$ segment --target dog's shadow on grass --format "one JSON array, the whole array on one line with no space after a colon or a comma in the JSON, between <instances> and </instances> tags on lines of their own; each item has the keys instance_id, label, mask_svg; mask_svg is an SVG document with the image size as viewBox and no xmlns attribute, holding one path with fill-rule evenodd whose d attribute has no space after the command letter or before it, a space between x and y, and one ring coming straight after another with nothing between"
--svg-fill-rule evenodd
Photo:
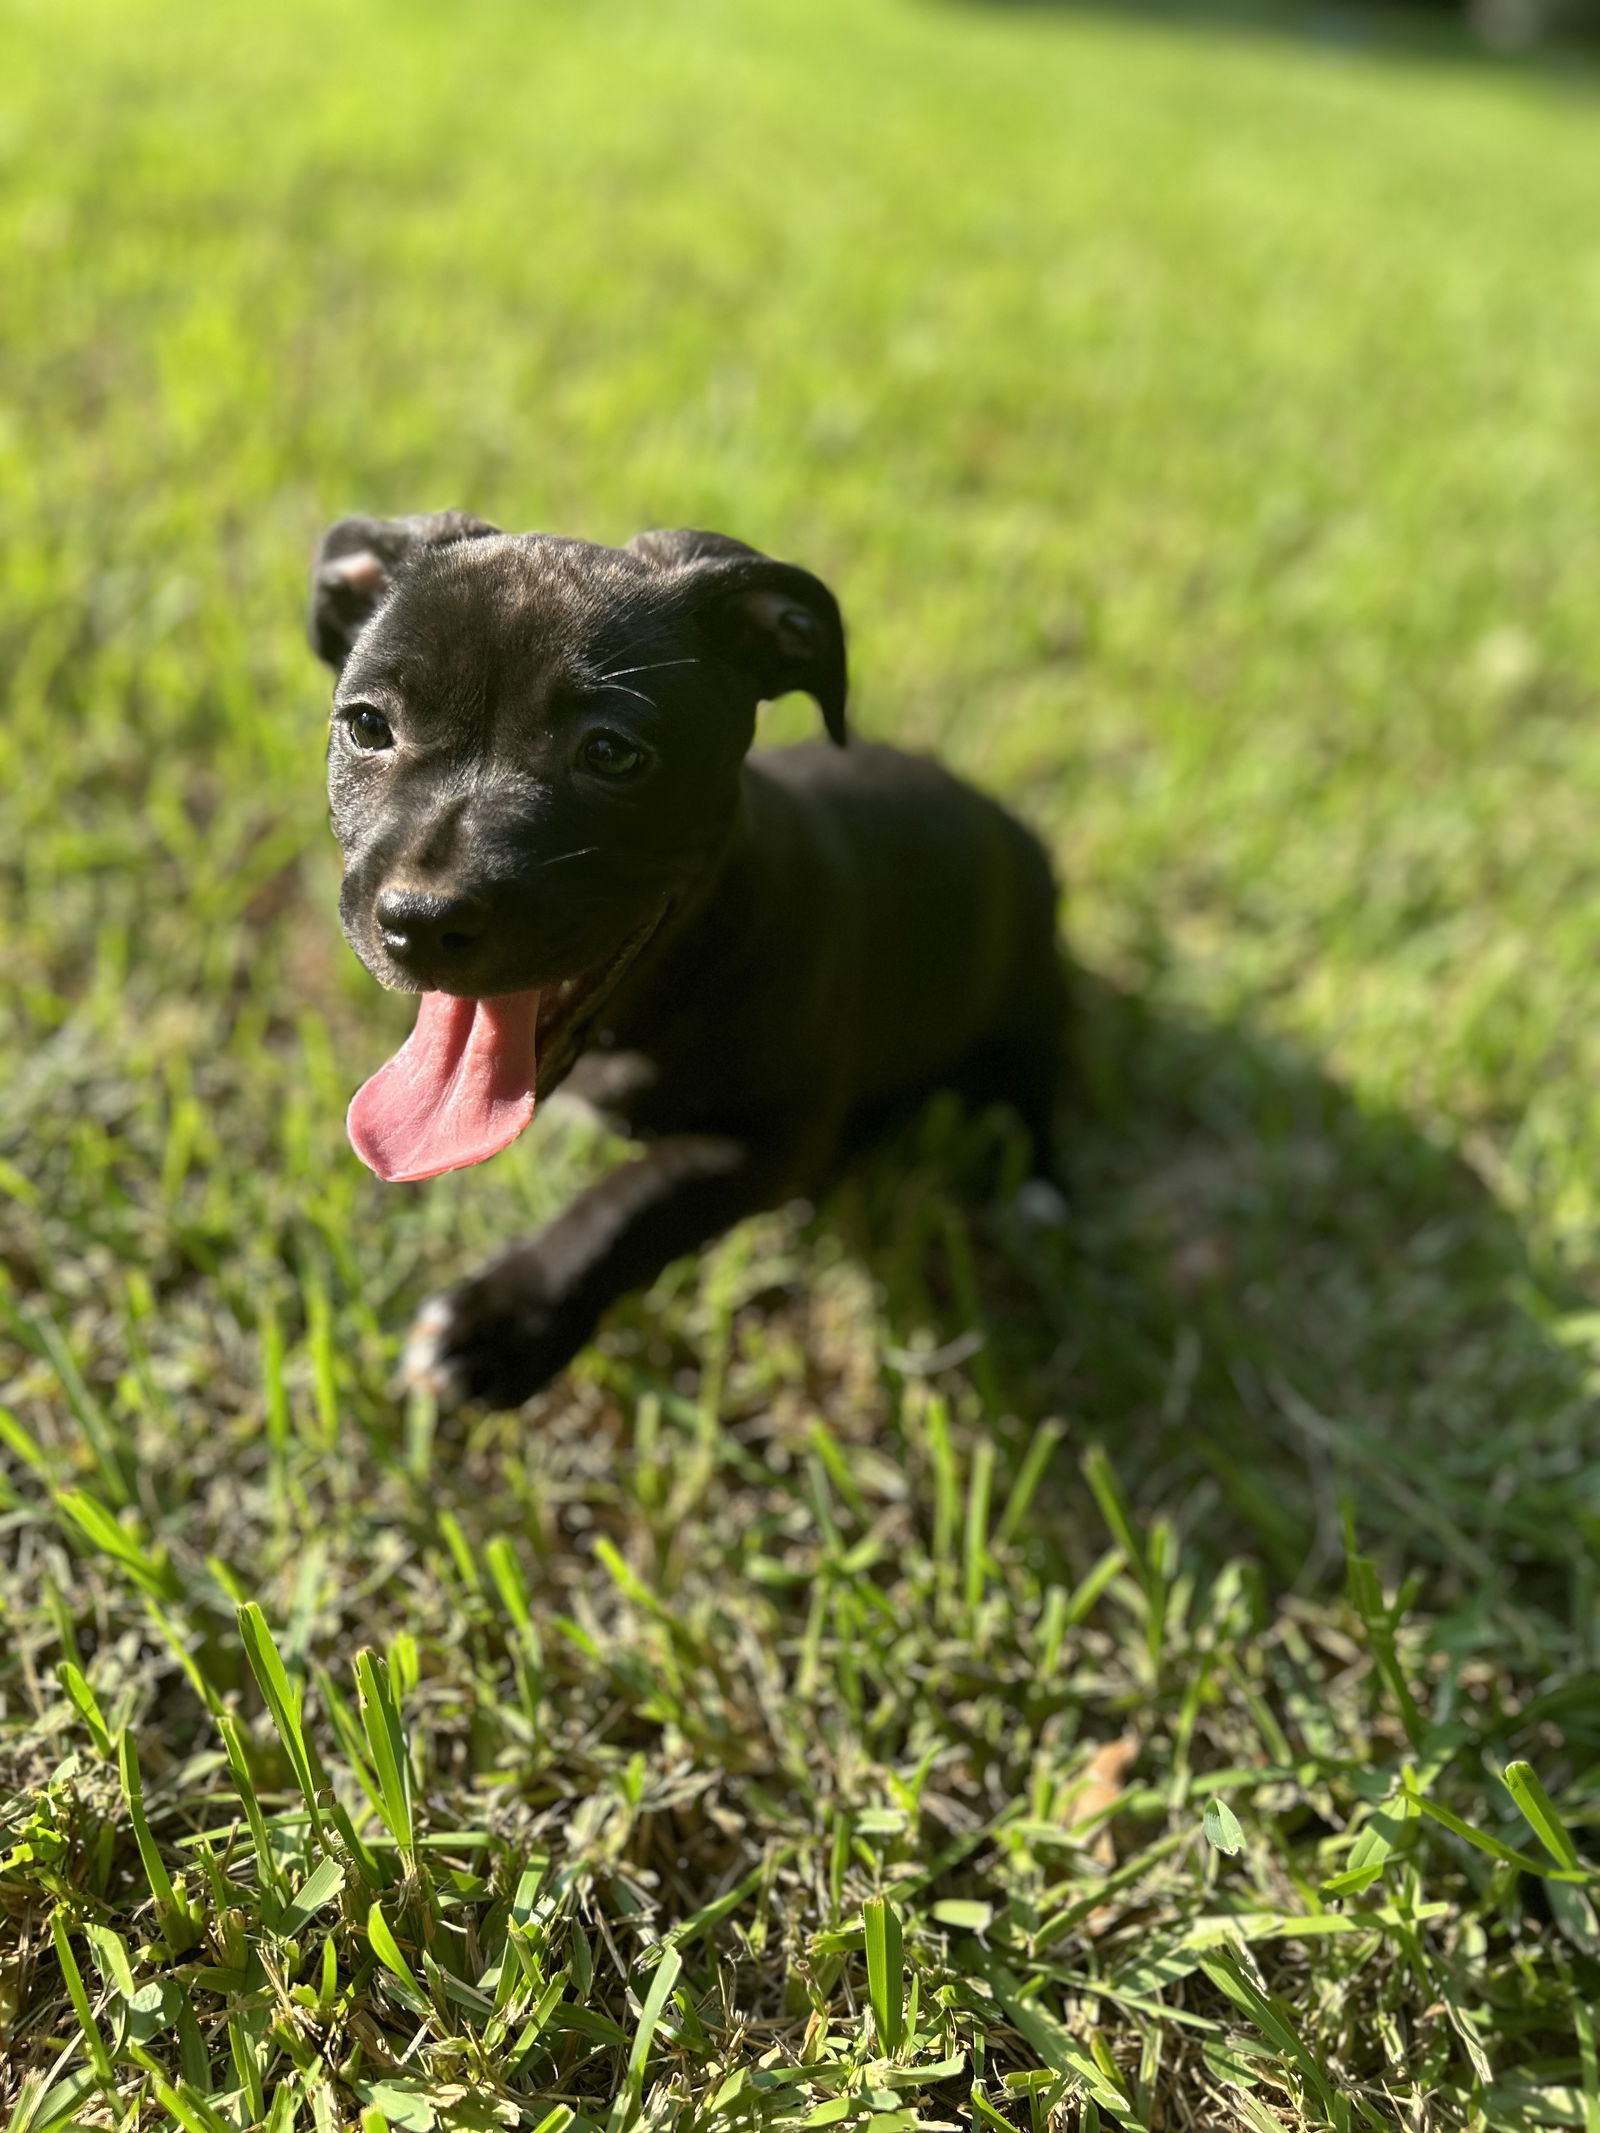
<instances>
[{"instance_id":1,"label":"dog's shadow on grass","mask_svg":"<svg viewBox=\"0 0 1600 2133\"><path fill-rule=\"evenodd\" d=\"M1078 975L1077 1096L1064 1152L1069 1212L1058 1228L1037 1229L962 1190L961 1168L993 1167L997 1121L953 1126L936 1112L912 1141L878 1158L823 1218L873 1272L891 1331L912 1345L898 1364L931 1380L964 1378L1018 1440L1045 1415L1061 1417L1070 1443L1103 1442L1134 1497L1167 1509L1223 1546L1246 1545L1284 1579L1318 1585L1339 1574L1347 1509L1366 1544L1446 1567L1463 1591L1573 1560L1574 1534L1600 1507L1585 1359L1552 1326L1583 1307L1540 1281L1515 1222L1471 1166L1398 1114L1364 1104L1313 1063L1238 1027L1176 1019L1095 977ZM1055 1481L1074 1471L1064 1447Z\"/></svg>"},{"instance_id":2,"label":"dog's shadow on grass","mask_svg":"<svg viewBox=\"0 0 1600 2133\"><path fill-rule=\"evenodd\" d=\"M1596 84L1593 29L1533 0L1479 0L1465 9L1454 0L1280 0L958 0L964 10L998 19L1056 14L1102 15L1169 35L1198 35L1286 42L1372 61L1483 71L1518 66L1559 74L1566 84L1592 90Z\"/></svg>"}]
</instances>

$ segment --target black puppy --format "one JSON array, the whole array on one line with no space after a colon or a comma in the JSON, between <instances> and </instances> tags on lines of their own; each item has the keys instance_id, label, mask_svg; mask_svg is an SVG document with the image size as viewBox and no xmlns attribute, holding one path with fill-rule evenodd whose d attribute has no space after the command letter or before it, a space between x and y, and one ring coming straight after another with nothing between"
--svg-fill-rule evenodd
<instances>
[{"instance_id":1,"label":"black puppy","mask_svg":"<svg viewBox=\"0 0 1600 2133\"><path fill-rule=\"evenodd\" d=\"M565 1214L423 1311L408 1347L408 1374L445 1397L521 1402L586 1344L607 1304L747 1214L822 1187L859 1142L936 1087L1015 1106L1047 1171L1064 1007L1051 868L1038 842L1001 808L925 759L845 742L845 645L837 603L817 578L716 534L645 532L621 550L539 535L511 537L459 511L391 521L344 519L324 537L315 565L310 627L314 648L337 672L329 773L333 825L346 857L340 911L348 941L382 985L423 995L413 1037L351 1104L351 1140L380 1176L413 1180L485 1158L522 1131L535 1098L564 1080L649 1150L585 1192ZM747 763L758 703L794 689L815 697L833 744L776 750Z\"/></svg>"}]
</instances>

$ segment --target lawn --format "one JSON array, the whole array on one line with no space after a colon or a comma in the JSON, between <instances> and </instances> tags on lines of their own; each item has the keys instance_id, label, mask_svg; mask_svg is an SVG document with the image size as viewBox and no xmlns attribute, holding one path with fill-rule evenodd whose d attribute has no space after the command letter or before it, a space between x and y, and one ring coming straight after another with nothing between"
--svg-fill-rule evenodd
<instances>
[{"instance_id":1,"label":"lawn","mask_svg":"<svg viewBox=\"0 0 1600 2133\"><path fill-rule=\"evenodd\" d=\"M1600 79L1479 62L1433 25L1280 14L1251 31L1194 18L932 0L400 0L205 8L196 0L17 0L0 97L0 658L0 1531L0 2125L221 2128L745 2127L1600 2128L1600 359ZM994 1186L1020 1156L1004 1120L930 1115L827 1205L753 1222L612 1314L597 1345L522 1415L449 1417L392 1391L400 1334L421 1298L556 1206L608 1151L555 1117L479 1175L384 1189L345 1146L344 1104L407 1024L339 941L319 763L328 689L300 634L307 550L333 515L447 506L614 541L650 524L717 526L820 571L851 618L859 730L938 749L1051 837L1080 984L1067 1227L1021 1231Z\"/></svg>"}]
</instances>

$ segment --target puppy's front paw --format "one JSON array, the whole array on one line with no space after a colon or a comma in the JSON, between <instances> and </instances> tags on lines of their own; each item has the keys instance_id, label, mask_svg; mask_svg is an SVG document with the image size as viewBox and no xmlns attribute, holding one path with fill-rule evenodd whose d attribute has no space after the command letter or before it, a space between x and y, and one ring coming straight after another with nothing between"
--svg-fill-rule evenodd
<instances>
[{"instance_id":1,"label":"puppy's front paw","mask_svg":"<svg viewBox=\"0 0 1600 2133\"><path fill-rule=\"evenodd\" d=\"M495 1262L460 1286L427 1302L414 1321L404 1349L401 1375L405 1386L432 1394L442 1408L473 1402L506 1408L518 1406L556 1375L586 1341L592 1326L548 1283L536 1258L518 1253Z\"/></svg>"},{"instance_id":2,"label":"puppy's front paw","mask_svg":"<svg viewBox=\"0 0 1600 2133\"><path fill-rule=\"evenodd\" d=\"M452 1296L442 1295L430 1298L414 1318L402 1352L400 1380L403 1389L431 1394L442 1408L454 1407L467 1397L464 1372L454 1357L452 1345Z\"/></svg>"}]
</instances>

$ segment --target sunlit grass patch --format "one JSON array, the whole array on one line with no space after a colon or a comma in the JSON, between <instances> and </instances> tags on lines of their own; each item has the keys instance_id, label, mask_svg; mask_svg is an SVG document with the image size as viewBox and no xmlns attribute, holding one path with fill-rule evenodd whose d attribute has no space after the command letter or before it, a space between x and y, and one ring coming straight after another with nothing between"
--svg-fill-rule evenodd
<instances>
[{"instance_id":1,"label":"sunlit grass patch","mask_svg":"<svg viewBox=\"0 0 1600 2133\"><path fill-rule=\"evenodd\" d=\"M403 1457L294 1445L287 1486L318 1485L320 1524L278 1554L261 1605L202 1518L163 1542L64 1493L31 1552L44 1583L28 1655L64 1643L29 1784L7 1811L0 1887L52 1941L60 2002L30 1990L14 2035L34 2067L21 2124L146 2103L204 2125L378 2109L390 2124L705 2122L971 2124L1094 2104L1115 2123L1152 2124L1162 2110L1295 2110L1310 2123L1388 2124L1385 2088L1492 2082L1495 2006L1558 2052L1563 2001L1534 1984L1554 1932L1552 1986L1581 1967L1594 1935L1593 1876L1528 1762L1485 1767L1542 1724L1499 1707L1492 1668L1450 1652L1353 1557L1346 1599L1277 1604L1248 1566L1198 1567L1165 1522L1141 1526L1101 1452L1085 1462L1099 1529L1050 1549L1030 1537L1042 1460L997 1475L990 1442L913 1380L874 1442L849 1442L818 1416L753 1455L682 1395L644 1392L630 1432L614 1392L596 1385L549 1413L508 1493L488 1503L454 1476L498 1455L490 1423L420 1474ZM47 1482L57 1461L14 1424L12 1445ZM1424 2017L1414 2003L1420 1962L1442 2002ZM1495 2110L1517 2115L1517 2082L1499 2081ZM73 1614L100 1625L86 1658ZM16 1984L39 1976L27 1935Z\"/></svg>"}]
</instances>

